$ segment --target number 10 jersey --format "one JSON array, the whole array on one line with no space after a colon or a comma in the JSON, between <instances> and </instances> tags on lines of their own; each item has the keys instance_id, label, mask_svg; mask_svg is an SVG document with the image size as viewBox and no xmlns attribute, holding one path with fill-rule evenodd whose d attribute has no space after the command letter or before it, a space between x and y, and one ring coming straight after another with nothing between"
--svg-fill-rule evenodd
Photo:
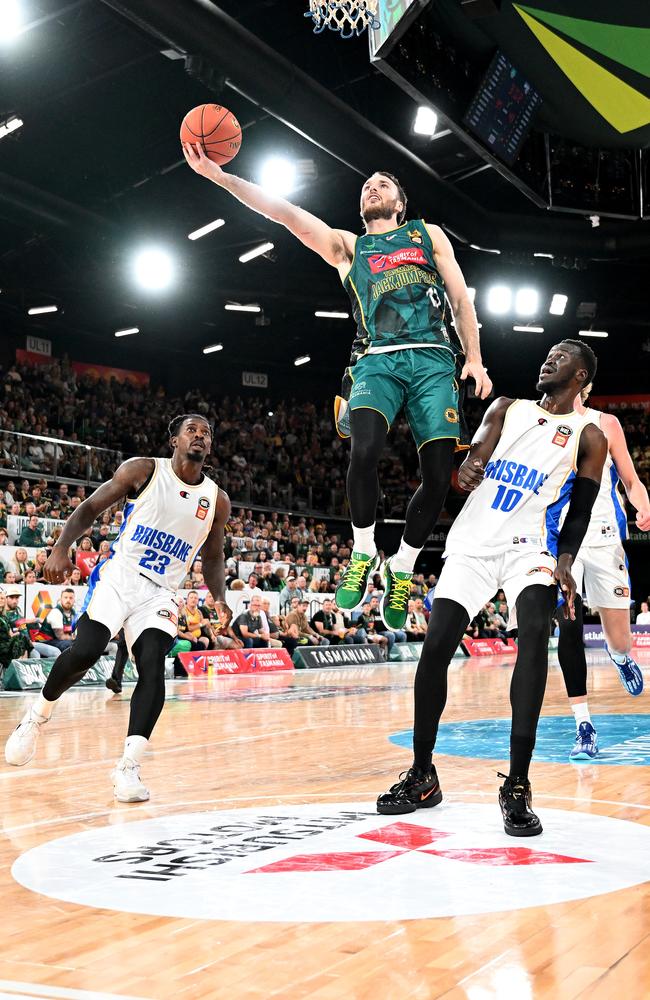
<instances>
[{"instance_id":1,"label":"number 10 jersey","mask_svg":"<svg viewBox=\"0 0 650 1000\"><path fill-rule=\"evenodd\" d=\"M457 553L480 556L493 556L512 549L528 546L547 551L556 557L561 515L569 503L575 475L580 434L592 417L574 412L558 415L550 413L531 400L517 399L507 408L500 439L486 466L484 479L469 497L449 532L444 556Z\"/></svg>"}]
</instances>

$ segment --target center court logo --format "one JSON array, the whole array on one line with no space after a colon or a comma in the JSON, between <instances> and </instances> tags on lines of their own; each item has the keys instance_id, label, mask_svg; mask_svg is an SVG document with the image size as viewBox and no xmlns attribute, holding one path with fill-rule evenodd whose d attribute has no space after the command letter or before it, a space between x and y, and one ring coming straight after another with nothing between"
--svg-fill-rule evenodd
<instances>
[{"instance_id":1,"label":"center court logo","mask_svg":"<svg viewBox=\"0 0 650 1000\"><path fill-rule=\"evenodd\" d=\"M163 916L221 920L292 922L398 920L504 911L585 898L639 884L650 878L650 827L591 814L541 809L545 834L524 846L504 835L497 803L479 804L446 801L439 807L401 817L378 817L371 803L306 805L179 814L90 830L43 844L23 854L13 865L12 876L27 889L61 900L87 906Z\"/></svg>"}]
</instances>

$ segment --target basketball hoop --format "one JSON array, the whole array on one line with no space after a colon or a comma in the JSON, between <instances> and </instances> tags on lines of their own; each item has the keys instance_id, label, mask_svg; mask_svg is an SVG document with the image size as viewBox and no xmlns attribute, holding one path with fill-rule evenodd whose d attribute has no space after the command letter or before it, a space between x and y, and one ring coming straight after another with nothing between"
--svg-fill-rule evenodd
<instances>
[{"instance_id":1,"label":"basketball hoop","mask_svg":"<svg viewBox=\"0 0 650 1000\"><path fill-rule=\"evenodd\" d=\"M377 0L309 0L309 9L303 16L311 17L314 23L313 31L317 34L321 33L326 27L333 31L339 32L342 38L348 39L360 35L368 28L376 29L380 27L380 22L377 16Z\"/></svg>"}]
</instances>

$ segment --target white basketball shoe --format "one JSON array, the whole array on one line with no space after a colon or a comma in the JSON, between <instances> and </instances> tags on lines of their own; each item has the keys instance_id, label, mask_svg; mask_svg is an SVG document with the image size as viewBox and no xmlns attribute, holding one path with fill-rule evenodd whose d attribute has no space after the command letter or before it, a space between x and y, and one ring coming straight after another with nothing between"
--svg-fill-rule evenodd
<instances>
[{"instance_id":1,"label":"white basketball shoe","mask_svg":"<svg viewBox=\"0 0 650 1000\"><path fill-rule=\"evenodd\" d=\"M16 766L22 766L28 763L34 757L41 728L48 720L29 709L7 741L5 747L5 759L8 764Z\"/></svg>"},{"instance_id":2,"label":"white basketball shoe","mask_svg":"<svg viewBox=\"0 0 650 1000\"><path fill-rule=\"evenodd\" d=\"M131 759L123 757L116 765L112 775L114 786L114 795L117 800L123 802L137 802L149 800L150 795L149 791L140 779L140 765Z\"/></svg>"}]
</instances>

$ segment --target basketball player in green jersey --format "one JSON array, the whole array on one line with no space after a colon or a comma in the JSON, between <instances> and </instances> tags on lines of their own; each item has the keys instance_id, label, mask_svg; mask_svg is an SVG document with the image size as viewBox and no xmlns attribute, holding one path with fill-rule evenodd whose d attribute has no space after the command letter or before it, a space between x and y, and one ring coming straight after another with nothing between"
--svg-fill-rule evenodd
<instances>
[{"instance_id":1,"label":"basketball player in green jersey","mask_svg":"<svg viewBox=\"0 0 650 1000\"><path fill-rule=\"evenodd\" d=\"M351 436L351 453L347 484L354 539L352 556L336 592L336 604L349 612L363 605L370 578L379 566L375 537L375 521L379 490L377 468L390 426L403 407L419 452L421 483L407 508L405 528L398 552L383 565L384 594L379 608L384 622L391 629L403 629L415 561L435 525L449 486L455 449L459 439L458 385L455 379L457 351L448 334L448 301L466 359L459 378L473 377L478 398L487 398L492 387L481 359L477 318L450 241L439 227L420 220L405 221L407 197L397 178L383 171L375 172L363 185L359 207L366 231L360 238L350 232L336 229L292 203L221 169L206 157L200 146L183 145L187 164L254 210L284 226L337 270L349 295L357 327L347 378L350 400L338 399L337 428L342 436Z\"/></svg>"}]
</instances>

